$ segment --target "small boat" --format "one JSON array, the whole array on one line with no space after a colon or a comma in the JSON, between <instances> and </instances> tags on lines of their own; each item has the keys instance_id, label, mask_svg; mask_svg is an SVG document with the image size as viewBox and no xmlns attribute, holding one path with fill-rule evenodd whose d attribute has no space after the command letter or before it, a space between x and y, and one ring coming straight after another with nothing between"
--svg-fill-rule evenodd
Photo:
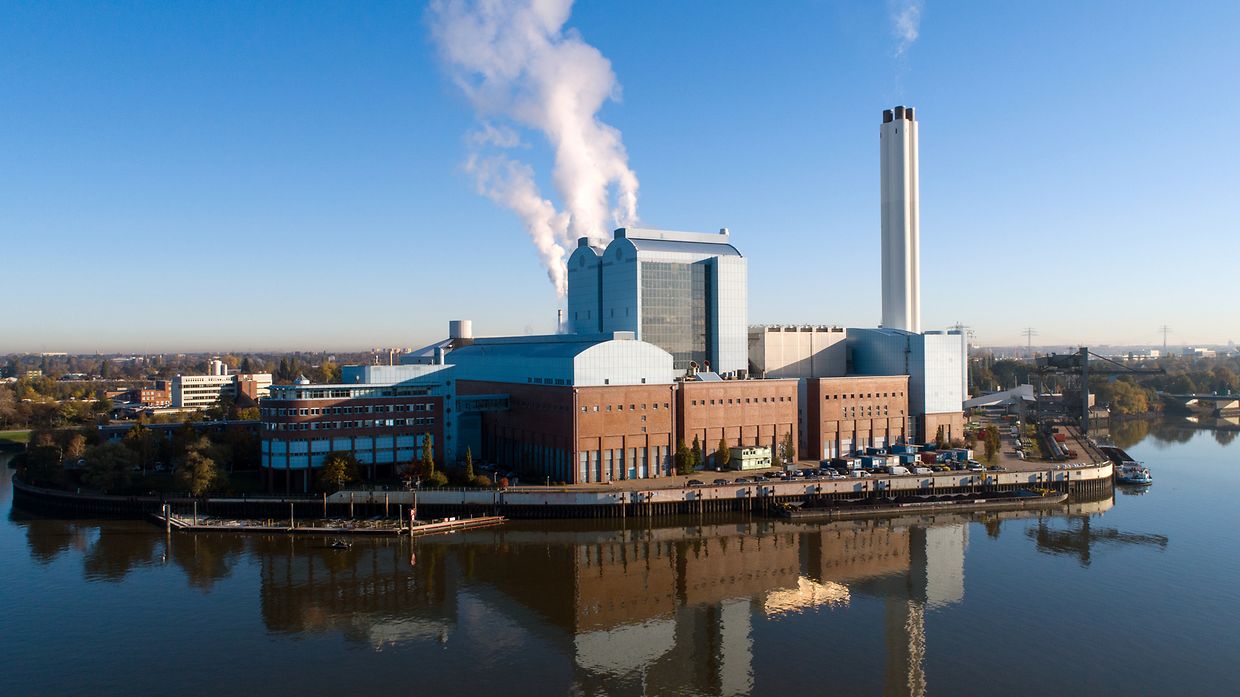
<instances>
[{"instance_id":1,"label":"small boat","mask_svg":"<svg viewBox=\"0 0 1240 697\"><path fill-rule=\"evenodd\" d=\"M343 550L350 549L353 544L343 539L337 538L331 542L329 546L332 549Z\"/></svg>"},{"instance_id":2,"label":"small boat","mask_svg":"<svg viewBox=\"0 0 1240 697\"><path fill-rule=\"evenodd\" d=\"M1139 463L1131 461L1126 461L1117 468L1116 482L1120 484L1144 486L1152 484L1153 479L1150 470Z\"/></svg>"}]
</instances>

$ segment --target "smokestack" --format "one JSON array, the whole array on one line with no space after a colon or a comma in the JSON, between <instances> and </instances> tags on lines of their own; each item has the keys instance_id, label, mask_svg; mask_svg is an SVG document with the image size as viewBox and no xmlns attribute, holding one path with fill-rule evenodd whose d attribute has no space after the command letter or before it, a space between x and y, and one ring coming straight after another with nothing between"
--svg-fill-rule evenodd
<instances>
[{"instance_id":1,"label":"smokestack","mask_svg":"<svg viewBox=\"0 0 1240 697\"><path fill-rule=\"evenodd\" d=\"M882 326L921 333L919 236L918 126L911 107L898 106L883 112L883 121L880 128L882 290Z\"/></svg>"},{"instance_id":2,"label":"smokestack","mask_svg":"<svg viewBox=\"0 0 1240 697\"><path fill-rule=\"evenodd\" d=\"M557 334L564 333L564 309L557 309L556 332Z\"/></svg>"}]
</instances>

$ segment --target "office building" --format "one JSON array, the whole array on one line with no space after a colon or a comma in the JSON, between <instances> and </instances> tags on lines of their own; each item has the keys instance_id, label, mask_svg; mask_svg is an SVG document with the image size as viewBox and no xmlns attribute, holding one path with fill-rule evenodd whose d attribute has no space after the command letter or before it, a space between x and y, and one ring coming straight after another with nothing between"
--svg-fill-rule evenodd
<instances>
[{"instance_id":1,"label":"office building","mask_svg":"<svg viewBox=\"0 0 1240 697\"><path fill-rule=\"evenodd\" d=\"M170 382L170 399L172 407L182 409L203 409L213 406L223 397L233 399L246 398L256 401L267 395L272 382L272 375L268 373L240 374L229 374L226 365L217 359L213 359L209 364L208 375L175 375Z\"/></svg>"},{"instance_id":2,"label":"office building","mask_svg":"<svg viewBox=\"0 0 1240 697\"><path fill-rule=\"evenodd\" d=\"M568 313L565 324L568 331L584 334L620 331L632 332L636 339L656 345L672 354L674 368L682 373L691 367L720 374L747 371L747 261L731 243L726 228L715 234L627 228L619 228L605 249L596 249L583 237L568 261Z\"/></svg>"},{"instance_id":3,"label":"office building","mask_svg":"<svg viewBox=\"0 0 1240 697\"><path fill-rule=\"evenodd\" d=\"M370 480L400 476L402 467L420 459L425 439L430 438L436 463L455 462L455 453L451 450L452 416L450 366L431 366L345 366L342 371L344 384L311 384L303 378L292 385L273 385L260 407L261 428L260 433L261 463L270 489L305 492L314 488L312 471L321 468L328 453L337 452L352 454L363 468L363 475Z\"/></svg>"}]
</instances>

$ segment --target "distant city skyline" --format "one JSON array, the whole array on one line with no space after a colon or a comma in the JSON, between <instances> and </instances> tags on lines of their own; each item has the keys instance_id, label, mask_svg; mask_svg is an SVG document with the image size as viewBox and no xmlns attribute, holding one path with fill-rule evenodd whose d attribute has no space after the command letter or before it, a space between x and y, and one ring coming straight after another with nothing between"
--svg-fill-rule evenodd
<instances>
[{"instance_id":1,"label":"distant city skyline","mask_svg":"<svg viewBox=\"0 0 1240 697\"><path fill-rule=\"evenodd\" d=\"M1240 250L1240 225L1231 199L1240 186L1235 139L1210 136L1206 124L1240 107L1240 95L1226 87L1240 69L1240 5L1224 2L1162 7L1119 4L958 7L927 2L731 5L721 7L579 4L550 34L552 47L594 47L615 78L594 119L619 133L632 181L615 164L617 196L631 187L641 227L704 231L727 227L749 264L750 322L876 326L880 319L879 124L883 108L914 105L920 127L922 325L927 330L967 324L981 346L1025 346L1024 328L1037 328L1034 345L1162 345L1165 324L1170 345L1224 345L1240 336L1225 279ZM534 187L555 211L578 211L560 196L565 154L550 125L462 89L460 73L478 67L478 53L446 55L441 11L400 4L353 6L217 3L199 6L7 5L0 13L7 60L0 68L9 107L0 118L0 223L6 284L17 293L0 307L0 352L140 353L293 350L355 351L380 346L418 347L445 336L449 318L472 318L477 335L551 332L562 306L524 216L478 171L479 128L495 126L486 143L529 168ZM524 97L519 76L505 98Z\"/></svg>"}]
</instances>

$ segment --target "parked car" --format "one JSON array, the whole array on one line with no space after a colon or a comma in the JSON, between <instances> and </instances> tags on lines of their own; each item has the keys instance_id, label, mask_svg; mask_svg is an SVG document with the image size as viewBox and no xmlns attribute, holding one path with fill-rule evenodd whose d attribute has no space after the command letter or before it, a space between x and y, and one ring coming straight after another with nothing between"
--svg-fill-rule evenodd
<instances>
[{"instance_id":1,"label":"parked car","mask_svg":"<svg viewBox=\"0 0 1240 697\"><path fill-rule=\"evenodd\" d=\"M746 477L741 477L734 479L735 483L739 484L743 484L752 483L753 479Z\"/></svg>"},{"instance_id":2,"label":"parked car","mask_svg":"<svg viewBox=\"0 0 1240 697\"><path fill-rule=\"evenodd\" d=\"M692 487L698 487L705 486L704 482L696 479L692 479L687 481L687 486Z\"/></svg>"},{"instance_id":3,"label":"parked car","mask_svg":"<svg viewBox=\"0 0 1240 697\"><path fill-rule=\"evenodd\" d=\"M725 485L729 484L729 480L721 478L719 478L714 480L714 485Z\"/></svg>"}]
</instances>

